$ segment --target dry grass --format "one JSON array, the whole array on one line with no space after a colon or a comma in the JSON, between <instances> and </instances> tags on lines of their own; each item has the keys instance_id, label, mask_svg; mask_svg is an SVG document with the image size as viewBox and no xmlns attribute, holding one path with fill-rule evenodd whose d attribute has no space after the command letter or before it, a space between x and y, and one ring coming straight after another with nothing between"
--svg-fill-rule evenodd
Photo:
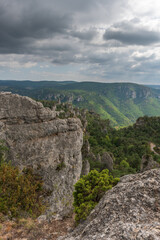
<instances>
[{"instance_id":1,"label":"dry grass","mask_svg":"<svg viewBox=\"0 0 160 240\"><path fill-rule=\"evenodd\" d=\"M43 239L52 240L56 240L59 238L58 237L66 235L70 229L72 229L74 225L74 221L73 217L71 218L65 218L67 219L61 221L55 220L48 222L47 221L39 223L37 221L30 218L22 218L16 221L11 221L7 220L3 222L0 223L0 240L45 240Z\"/></svg>"}]
</instances>

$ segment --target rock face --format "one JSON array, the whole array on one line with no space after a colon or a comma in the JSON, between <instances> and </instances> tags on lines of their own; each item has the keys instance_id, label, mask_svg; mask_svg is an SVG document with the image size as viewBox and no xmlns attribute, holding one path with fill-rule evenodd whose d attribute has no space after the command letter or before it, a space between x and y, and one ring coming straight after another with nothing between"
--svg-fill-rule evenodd
<instances>
[{"instance_id":1,"label":"rock face","mask_svg":"<svg viewBox=\"0 0 160 240\"><path fill-rule=\"evenodd\" d=\"M82 170L81 175L87 175L90 171L90 164L88 160L86 159L85 159L82 165Z\"/></svg>"},{"instance_id":2,"label":"rock face","mask_svg":"<svg viewBox=\"0 0 160 240\"><path fill-rule=\"evenodd\" d=\"M108 152L104 152L101 159L101 163L103 163L105 167L106 168L110 170L108 171L112 171L113 169L113 159L109 153Z\"/></svg>"},{"instance_id":3,"label":"rock face","mask_svg":"<svg viewBox=\"0 0 160 240\"><path fill-rule=\"evenodd\" d=\"M129 175L122 177L120 182L113 188L107 192L96 207L91 213L86 221L78 226L69 236L61 239L70 240L139 240L156 240L160 239L160 173L160 169L154 169L142 173L133 175Z\"/></svg>"},{"instance_id":4,"label":"rock face","mask_svg":"<svg viewBox=\"0 0 160 240\"><path fill-rule=\"evenodd\" d=\"M43 105L27 97L23 97L15 94L7 93L0 93L0 139L4 139L9 149L9 159L11 159L12 163L22 169L25 167L33 167L34 171L42 176L44 182L44 186L47 190L51 191L51 195L47 198L49 205L49 212L55 217L59 217L68 215L72 208L72 198L73 186L80 177L82 165L81 149L83 142L83 134L80 120L76 118L62 119L58 119L56 116L56 112L42 106Z\"/></svg>"},{"instance_id":5,"label":"rock face","mask_svg":"<svg viewBox=\"0 0 160 240\"><path fill-rule=\"evenodd\" d=\"M160 164L159 163L154 161L153 157L150 155L143 155L140 168L141 172L149 170L156 168L160 168Z\"/></svg>"}]
</instances>

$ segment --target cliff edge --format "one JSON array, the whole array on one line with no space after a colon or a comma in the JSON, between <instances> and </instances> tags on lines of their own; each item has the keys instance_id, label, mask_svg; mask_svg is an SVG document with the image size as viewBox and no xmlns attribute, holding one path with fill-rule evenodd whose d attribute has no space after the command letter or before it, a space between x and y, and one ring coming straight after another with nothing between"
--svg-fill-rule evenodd
<instances>
[{"instance_id":1,"label":"cliff edge","mask_svg":"<svg viewBox=\"0 0 160 240\"><path fill-rule=\"evenodd\" d=\"M80 120L76 118L60 119L56 117L56 112L51 110L48 108L44 108L42 104L27 97L23 97L16 94L6 93L0 93L0 139L4 140L9 149L9 153L8 158L13 164L21 169L28 167L32 167L35 173L39 174L42 176L44 183L44 187L51 193L48 197L47 201L49 206L48 210L51 215L56 218L66 216L71 212L73 199L72 195L73 191L73 186L80 177L82 165L81 149L83 142L83 134Z\"/></svg>"}]
</instances>

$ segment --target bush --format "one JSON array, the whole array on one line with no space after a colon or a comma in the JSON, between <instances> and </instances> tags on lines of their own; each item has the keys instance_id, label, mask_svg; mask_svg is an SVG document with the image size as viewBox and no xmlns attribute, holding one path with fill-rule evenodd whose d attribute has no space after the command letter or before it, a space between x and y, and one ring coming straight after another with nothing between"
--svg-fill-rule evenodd
<instances>
[{"instance_id":1,"label":"bush","mask_svg":"<svg viewBox=\"0 0 160 240\"><path fill-rule=\"evenodd\" d=\"M45 193L43 188L43 184L40 176L33 174L32 168L25 169L21 173L18 168L13 166L5 161L5 154L8 150L3 141L0 140L0 213L7 215L11 217L17 217L24 213L33 217L39 215L43 212L45 208L43 204L44 196Z\"/></svg>"},{"instance_id":2,"label":"bush","mask_svg":"<svg viewBox=\"0 0 160 240\"><path fill-rule=\"evenodd\" d=\"M106 191L112 188L112 186L116 185L119 180L118 178L113 178L113 176L108 174L109 173L108 169L106 169L101 172L95 171L97 170L93 170L87 175L82 177L75 185L75 190L73 194L74 198L74 210L76 214L75 219L78 224L81 220L85 220L91 211L97 204Z\"/></svg>"},{"instance_id":3,"label":"bush","mask_svg":"<svg viewBox=\"0 0 160 240\"><path fill-rule=\"evenodd\" d=\"M41 214L44 209L41 196L43 195L43 191L42 182L41 180L38 176L34 175L31 169L25 169L21 174L17 167L13 167L8 163L2 162L0 165L0 212L8 215L12 218L13 217L18 217L22 212L26 212L31 216L37 216Z\"/></svg>"}]
</instances>

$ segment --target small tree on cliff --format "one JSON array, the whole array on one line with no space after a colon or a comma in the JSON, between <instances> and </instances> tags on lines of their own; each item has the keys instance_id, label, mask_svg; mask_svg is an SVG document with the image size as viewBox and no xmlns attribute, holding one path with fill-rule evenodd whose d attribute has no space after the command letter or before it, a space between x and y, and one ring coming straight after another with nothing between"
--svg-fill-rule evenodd
<instances>
[{"instance_id":1,"label":"small tree on cliff","mask_svg":"<svg viewBox=\"0 0 160 240\"><path fill-rule=\"evenodd\" d=\"M79 221L81 220L85 220L91 211L97 204L106 191L110 189L114 186L116 185L119 180L119 178L113 178L113 176L109 174L109 173L108 169L106 169L99 173L97 170L93 170L87 175L82 177L75 185L75 190L73 194L74 198L74 210L76 214L75 218L77 223L81 222Z\"/></svg>"}]
</instances>

